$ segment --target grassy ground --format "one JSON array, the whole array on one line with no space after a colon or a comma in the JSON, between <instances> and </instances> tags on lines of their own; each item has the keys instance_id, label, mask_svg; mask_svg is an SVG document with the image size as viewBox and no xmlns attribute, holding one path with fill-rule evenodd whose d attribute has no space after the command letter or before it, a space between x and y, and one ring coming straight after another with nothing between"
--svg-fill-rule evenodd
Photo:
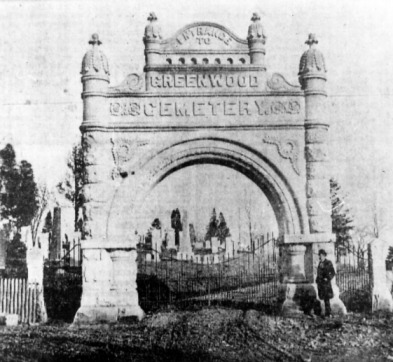
<instances>
[{"instance_id":1,"label":"grassy ground","mask_svg":"<svg viewBox=\"0 0 393 362\"><path fill-rule=\"evenodd\" d=\"M379 315L351 314L342 319L338 318L324 320L317 317L313 319L302 316L297 318L285 318L270 316L254 310L243 311L234 309L214 308L207 308L192 312L162 312L147 316L141 323L121 323L112 326L104 325L87 328L72 329L69 324L38 326L24 326L13 328L0 327L0 361L14 361L147 361L319 361L386 361L393 360L393 331L390 327L392 322L390 315Z\"/></svg>"}]
</instances>

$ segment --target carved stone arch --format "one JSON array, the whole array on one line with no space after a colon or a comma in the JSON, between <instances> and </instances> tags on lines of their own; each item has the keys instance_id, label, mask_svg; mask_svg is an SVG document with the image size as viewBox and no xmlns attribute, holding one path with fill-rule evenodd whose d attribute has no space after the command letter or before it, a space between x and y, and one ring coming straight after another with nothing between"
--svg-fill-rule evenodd
<instances>
[{"instance_id":1,"label":"carved stone arch","mask_svg":"<svg viewBox=\"0 0 393 362\"><path fill-rule=\"evenodd\" d=\"M305 229L304 219L290 183L268 159L244 145L221 139L200 138L186 141L173 145L160 151L145 161L141 168L134 175L130 175L121 181L112 202L108 219L106 239L117 244L126 242L124 232L125 228L131 236L137 228L135 221L145 199L152 189L172 173L191 165L207 163L225 166L238 171L255 183L265 194L272 206L277 220L280 235L303 233Z\"/></svg>"}]
</instances>

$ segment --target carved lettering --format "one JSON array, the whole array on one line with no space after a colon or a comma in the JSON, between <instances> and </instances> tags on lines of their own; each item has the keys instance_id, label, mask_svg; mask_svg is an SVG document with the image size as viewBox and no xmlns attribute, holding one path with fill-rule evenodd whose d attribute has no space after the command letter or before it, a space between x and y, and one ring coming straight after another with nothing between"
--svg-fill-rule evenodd
<instances>
[{"instance_id":1,"label":"carved lettering","mask_svg":"<svg viewBox=\"0 0 393 362\"><path fill-rule=\"evenodd\" d=\"M227 116L249 116L258 115L262 117L271 116L279 116L281 115L292 116L300 113L301 107L299 102L294 100L285 100L279 101L267 99L255 100L247 100L227 97L222 99L211 99L207 101L188 99L176 100L168 99L134 100L130 101L124 100L111 102L109 105L110 114L115 117L129 116L136 117L143 115L148 117L159 116L167 117L212 116L218 116L222 115ZM187 82L187 78L180 78L176 82ZM195 77L192 81L197 81ZM216 80L218 85L220 80Z\"/></svg>"},{"instance_id":2,"label":"carved lettering","mask_svg":"<svg viewBox=\"0 0 393 362\"><path fill-rule=\"evenodd\" d=\"M242 115L250 115L251 113L249 102L245 101L240 101L239 104L239 114Z\"/></svg>"},{"instance_id":3,"label":"carved lettering","mask_svg":"<svg viewBox=\"0 0 393 362\"><path fill-rule=\"evenodd\" d=\"M211 107L211 111L212 115L216 116L218 114L217 110L219 105L220 107L221 103L220 101L209 101L208 103Z\"/></svg>"},{"instance_id":4,"label":"carved lettering","mask_svg":"<svg viewBox=\"0 0 393 362\"><path fill-rule=\"evenodd\" d=\"M174 106L173 102L160 102L160 115L163 116L172 116L174 112L173 111Z\"/></svg>"},{"instance_id":5,"label":"carved lettering","mask_svg":"<svg viewBox=\"0 0 393 362\"><path fill-rule=\"evenodd\" d=\"M197 81L197 86L200 87L208 87L209 85L209 79L207 75L203 74L204 75L198 74Z\"/></svg>"},{"instance_id":6,"label":"carved lettering","mask_svg":"<svg viewBox=\"0 0 393 362\"><path fill-rule=\"evenodd\" d=\"M163 77L163 87L173 87L174 85L174 77L172 75L168 74L164 74Z\"/></svg>"},{"instance_id":7,"label":"carved lettering","mask_svg":"<svg viewBox=\"0 0 393 362\"><path fill-rule=\"evenodd\" d=\"M185 75L180 74L176 74L175 76L175 80L174 83L175 87L182 88L184 88L186 83L185 82Z\"/></svg>"},{"instance_id":8,"label":"carved lettering","mask_svg":"<svg viewBox=\"0 0 393 362\"><path fill-rule=\"evenodd\" d=\"M144 112L146 116L154 116L154 110L157 106L152 103L147 103L144 108Z\"/></svg>"},{"instance_id":9,"label":"carved lettering","mask_svg":"<svg viewBox=\"0 0 393 362\"><path fill-rule=\"evenodd\" d=\"M215 27L209 26L200 26L188 29L184 31L176 39L179 44L183 44L194 37L199 45L204 44L208 45L211 44L211 39L217 39L222 42L227 46L233 39L228 33L222 30Z\"/></svg>"},{"instance_id":10,"label":"carved lettering","mask_svg":"<svg viewBox=\"0 0 393 362\"><path fill-rule=\"evenodd\" d=\"M190 108L190 104L185 103L181 104L180 105L177 101L175 104L175 112L176 116L190 116L192 112L191 112Z\"/></svg>"},{"instance_id":11,"label":"carved lettering","mask_svg":"<svg viewBox=\"0 0 393 362\"><path fill-rule=\"evenodd\" d=\"M212 87L222 87L223 85L223 75L221 74L210 74L210 79Z\"/></svg>"},{"instance_id":12,"label":"carved lettering","mask_svg":"<svg viewBox=\"0 0 393 362\"><path fill-rule=\"evenodd\" d=\"M227 101L225 102L224 103L224 115L236 115L236 102Z\"/></svg>"},{"instance_id":13,"label":"carved lettering","mask_svg":"<svg viewBox=\"0 0 393 362\"><path fill-rule=\"evenodd\" d=\"M186 77L186 87L192 88L197 87L197 79L196 74L187 74Z\"/></svg>"},{"instance_id":14,"label":"carved lettering","mask_svg":"<svg viewBox=\"0 0 393 362\"><path fill-rule=\"evenodd\" d=\"M205 115L203 107L206 104L203 102L194 102L194 115L197 116L203 116Z\"/></svg>"},{"instance_id":15,"label":"carved lettering","mask_svg":"<svg viewBox=\"0 0 393 362\"><path fill-rule=\"evenodd\" d=\"M258 77L254 75L218 74L186 74L188 75L180 74L162 74L158 75L152 75L150 79L151 88L174 88L172 87L181 88L224 88L222 87L232 88L237 86L241 88L255 88L260 85ZM295 103L288 106L290 111L296 112Z\"/></svg>"}]
</instances>

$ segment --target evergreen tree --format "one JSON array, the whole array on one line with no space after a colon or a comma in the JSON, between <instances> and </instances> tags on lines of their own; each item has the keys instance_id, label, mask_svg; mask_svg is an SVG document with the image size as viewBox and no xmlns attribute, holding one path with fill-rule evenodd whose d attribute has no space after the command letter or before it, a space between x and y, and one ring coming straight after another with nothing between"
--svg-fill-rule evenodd
<instances>
[{"instance_id":1,"label":"evergreen tree","mask_svg":"<svg viewBox=\"0 0 393 362\"><path fill-rule=\"evenodd\" d=\"M81 145L79 143L73 147L70 155L67 162L67 172L64 180L58 183L57 186L59 193L64 195L67 200L71 201L74 207L75 214L74 221L75 230L77 231L81 225L78 224L78 220L80 217L79 212L83 206L83 196L82 192L84 176L84 165L83 150Z\"/></svg>"},{"instance_id":2,"label":"evergreen tree","mask_svg":"<svg viewBox=\"0 0 393 362\"><path fill-rule=\"evenodd\" d=\"M9 219L14 217L13 211L16 205L16 201L19 183L20 179L19 170L16 163L16 156L12 145L7 144L5 148L0 151L0 156L2 160L2 164L0 169L1 197L1 217L5 219Z\"/></svg>"},{"instance_id":3,"label":"evergreen tree","mask_svg":"<svg viewBox=\"0 0 393 362\"><path fill-rule=\"evenodd\" d=\"M331 216L332 218L332 230L336 235L336 242L335 244L337 261L340 255L345 255L350 248L352 243L352 239L350 233L350 231L354 228L353 224L353 219L348 208L345 206L344 197L341 192L341 188L339 184L333 177L330 181L330 193L332 208Z\"/></svg>"},{"instance_id":4,"label":"evergreen tree","mask_svg":"<svg viewBox=\"0 0 393 362\"><path fill-rule=\"evenodd\" d=\"M173 210L171 214L171 226L175 231L175 245L179 245L180 238L179 236L179 232L182 231L182 227L181 216L179 209L178 208L174 210Z\"/></svg>"},{"instance_id":5,"label":"evergreen tree","mask_svg":"<svg viewBox=\"0 0 393 362\"><path fill-rule=\"evenodd\" d=\"M8 278L26 278L28 273L27 271L26 254L26 245L21 240L21 235L18 233L16 233L12 241L8 243L7 251L6 256L6 264L5 273Z\"/></svg>"},{"instance_id":6,"label":"evergreen tree","mask_svg":"<svg viewBox=\"0 0 393 362\"><path fill-rule=\"evenodd\" d=\"M52 217L51 211L49 211L46 216L45 219L44 226L42 232L44 233L48 233L52 231L53 222Z\"/></svg>"},{"instance_id":7,"label":"evergreen tree","mask_svg":"<svg viewBox=\"0 0 393 362\"><path fill-rule=\"evenodd\" d=\"M21 161L20 168L20 182L16 205L15 212L17 216L17 227L29 226L38 209L38 190L37 185L34 180L34 176L33 171L31 164L25 161Z\"/></svg>"},{"instance_id":8,"label":"evergreen tree","mask_svg":"<svg viewBox=\"0 0 393 362\"><path fill-rule=\"evenodd\" d=\"M159 218L155 218L151 226L153 226L151 227L159 230L161 229L161 220L160 222Z\"/></svg>"},{"instance_id":9,"label":"evergreen tree","mask_svg":"<svg viewBox=\"0 0 393 362\"><path fill-rule=\"evenodd\" d=\"M34 178L33 170L31 164L26 161L21 161L19 167L16 163L15 154L12 145L8 144L4 149L0 151L0 156L3 161L0 170L0 183L2 186L2 197L1 214L2 218L15 222L15 226L19 229L24 226L29 226L38 208L38 190Z\"/></svg>"},{"instance_id":10,"label":"evergreen tree","mask_svg":"<svg viewBox=\"0 0 393 362\"><path fill-rule=\"evenodd\" d=\"M217 220L215 208L213 208L212 214L208 225L207 230L205 237L205 240L211 240L212 237L216 237L217 235Z\"/></svg>"},{"instance_id":11,"label":"evergreen tree","mask_svg":"<svg viewBox=\"0 0 393 362\"><path fill-rule=\"evenodd\" d=\"M217 229L217 236L221 243L225 241L226 237L230 236L230 232L225 220L223 213L220 212L219 217Z\"/></svg>"}]
</instances>

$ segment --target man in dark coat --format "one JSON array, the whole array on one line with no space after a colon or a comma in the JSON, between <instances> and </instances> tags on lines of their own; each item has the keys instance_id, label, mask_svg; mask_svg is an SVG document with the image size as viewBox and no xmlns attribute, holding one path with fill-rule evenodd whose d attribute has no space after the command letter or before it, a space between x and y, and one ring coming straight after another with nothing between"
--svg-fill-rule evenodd
<instances>
[{"instance_id":1,"label":"man in dark coat","mask_svg":"<svg viewBox=\"0 0 393 362\"><path fill-rule=\"evenodd\" d=\"M333 265L331 261L326 259L326 254L325 250L321 249L318 254L319 256L320 262L318 266L317 273L316 283L317 283L319 299L323 300L325 304L325 316L327 317L331 315L330 299L334 298L333 297L333 292L331 284L331 281L335 275L335 271Z\"/></svg>"}]
</instances>

